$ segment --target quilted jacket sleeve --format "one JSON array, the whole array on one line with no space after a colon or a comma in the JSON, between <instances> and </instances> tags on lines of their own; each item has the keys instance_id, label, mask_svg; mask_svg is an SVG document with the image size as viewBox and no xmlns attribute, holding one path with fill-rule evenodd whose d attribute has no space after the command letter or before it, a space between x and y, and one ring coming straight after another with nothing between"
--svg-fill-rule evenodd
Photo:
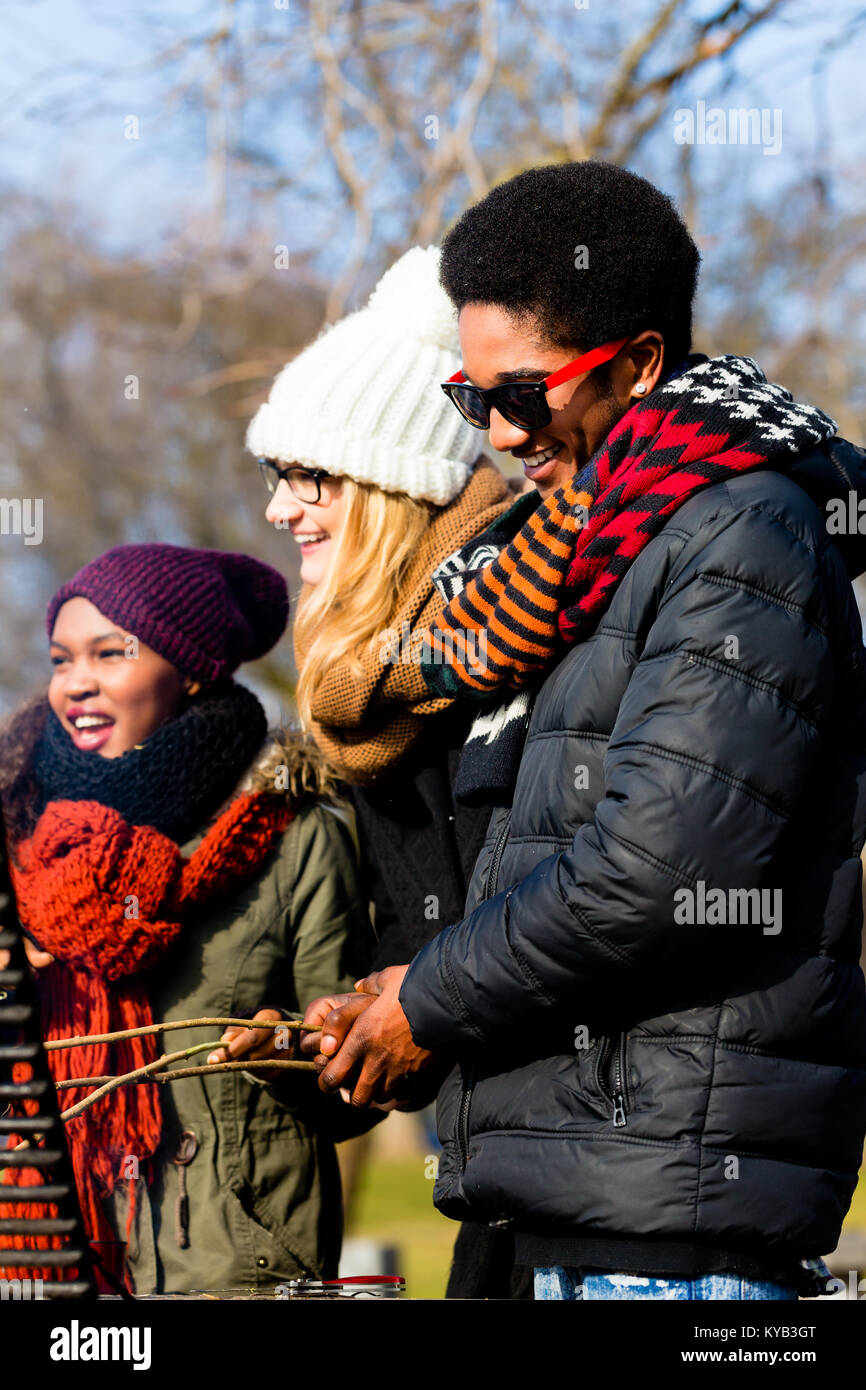
<instances>
[{"instance_id":1,"label":"quilted jacket sleeve","mask_svg":"<svg viewBox=\"0 0 866 1390\"><path fill-rule=\"evenodd\" d=\"M683 932L701 930L675 921L675 890L704 883L726 889L765 886L774 855L820 757L838 660L857 661L850 642L841 653L832 625L848 634L852 599L841 561L820 529L775 513L769 504L737 511L720 488L720 502L704 510L666 577L643 649L619 708L606 756L604 789L593 820L580 826L569 849L546 858L522 881L477 906L464 920L445 930L415 957L400 996L417 1044L435 1049L494 1041L534 1012L569 1001L593 1003L616 997L618 983L676 951ZM731 928L743 934L735 948L746 951L764 928Z\"/></svg>"}]
</instances>

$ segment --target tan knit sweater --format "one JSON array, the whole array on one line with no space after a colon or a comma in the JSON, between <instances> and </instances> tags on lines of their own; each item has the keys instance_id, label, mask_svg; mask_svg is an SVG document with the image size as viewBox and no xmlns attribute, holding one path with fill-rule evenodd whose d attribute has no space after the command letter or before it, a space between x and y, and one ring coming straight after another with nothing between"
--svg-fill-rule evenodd
<instances>
[{"instance_id":1,"label":"tan knit sweater","mask_svg":"<svg viewBox=\"0 0 866 1390\"><path fill-rule=\"evenodd\" d=\"M339 776L350 784L368 786L390 774L422 732L425 719L450 707L452 699L431 696L415 661L381 662L378 644L363 660L363 674L359 679L342 659L329 668L312 696L313 736ZM494 464L482 456L464 489L450 504L435 515L408 570L385 627L401 635L405 622L411 631L423 631L444 607L444 601L432 585L430 576L440 562L482 530L514 502L514 494ZM295 638L294 649L298 671L303 669L304 652Z\"/></svg>"}]
</instances>

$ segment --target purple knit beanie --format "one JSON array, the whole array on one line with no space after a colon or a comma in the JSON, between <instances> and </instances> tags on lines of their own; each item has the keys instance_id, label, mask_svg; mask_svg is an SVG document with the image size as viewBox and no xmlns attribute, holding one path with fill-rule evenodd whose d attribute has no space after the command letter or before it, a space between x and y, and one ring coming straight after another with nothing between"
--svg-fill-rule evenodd
<instances>
[{"instance_id":1,"label":"purple knit beanie","mask_svg":"<svg viewBox=\"0 0 866 1390\"><path fill-rule=\"evenodd\" d=\"M272 567L246 555L156 543L119 545L86 565L56 592L48 605L46 626L50 638L60 606L77 595L92 602L106 617L134 635L185 674L210 685L234 672L239 665L262 656L281 638L288 620L289 604L286 582Z\"/></svg>"}]
</instances>

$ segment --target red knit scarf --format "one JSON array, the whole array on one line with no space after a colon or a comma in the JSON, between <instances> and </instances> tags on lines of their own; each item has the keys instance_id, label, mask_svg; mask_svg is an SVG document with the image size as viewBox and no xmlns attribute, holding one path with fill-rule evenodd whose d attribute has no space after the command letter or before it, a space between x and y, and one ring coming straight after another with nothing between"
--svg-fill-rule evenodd
<instances>
[{"instance_id":1,"label":"red knit scarf","mask_svg":"<svg viewBox=\"0 0 866 1390\"><path fill-rule=\"evenodd\" d=\"M187 860L174 842L154 828L129 825L118 812L94 801L48 803L30 838L17 844L12 873L21 920L43 949L55 956L55 963L39 973L38 988L43 1034L46 1040L136 1028L154 1022L149 1000L137 976L154 965L179 936L186 914L229 892L254 875L294 817L287 803L265 792L240 796L220 816ZM67 1124L66 1131L86 1233L92 1242L117 1240L101 1203L124 1178L131 1177L129 1225L134 1217L135 1176L160 1143L161 1119L157 1084L120 1087ZM94 1044L47 1053L53 1080L129 1072L161 1055L156 1035L108 1044ZM55 1249L58 1237L0 1237L0 1249ZM38 1169L5 1169L1 1183L15 1186L41 1183ZM92 1092L92 1086L59 1092L63 1110ZM15 1064L13 1079L27 1080L28 1064ZM57 1215L54 1205L45 1204L33 1217ZM0 1202L0 1219L16 1215L15 1209ZM34 1274L34 1270L4 1271L11 1278ZM35 1113L36 1102L24 1101L23 1113Z\"/></svg>"}]
</instances>

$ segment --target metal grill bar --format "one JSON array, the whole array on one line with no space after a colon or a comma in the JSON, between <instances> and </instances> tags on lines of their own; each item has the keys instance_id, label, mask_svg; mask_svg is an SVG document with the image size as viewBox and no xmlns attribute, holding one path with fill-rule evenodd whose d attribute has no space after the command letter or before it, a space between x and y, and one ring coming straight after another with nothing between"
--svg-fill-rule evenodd
<instances>
[{"instance_id":1,"label":"metal grill bar","mask_svg":"<svg viewBox=\"0 0 866 1390\"><path fill-rule=\"evenodd\" d=\"M76 1218L61 1219L57 1218L31 1218L26 1216L20 1220L10 1219L0 1219L0 1235L26 1235L73 1234L75 1230Z\"/></svg>"},{"instance_id":2,"label":"metal grill bar","mask_svg":"<svg viewBox=\"0 0 866 1390\"><path fill-rule=\"evenodd\" d=\"M16 1209L15 1217L0 1219L0 1235L56 1236L62 1244L57 1250L0 1250L0 1280L6 1269L47 1270L78 1269L78 1278L65 1283L43 1276L41 1290L43 1298L71 1300L96 1297L90 1248L85 1236L64 1131L42 1041L35 996L28 971L6 859L2 851L4 837L0 823L0 949L11 952L9 965L0 974L0 1167L32 1167L45 1173L45 1183L23 1187L0 1185L0 1201ZM34 1146L18 1150L7 1150L1 1136L11 1134L34 1136ZM10 1104L25 1099L36 1102L39 1111L33 1116L10 1115ZM28 1206L51 1202L57 1206L58 1216L49 1218L28 1213ZM32 1078L20 1083L13 1081L12 1063L30 1062ZM52 1147L36 1148L36 1135L46 1136Z\"/></svg>"},{"instance_id":3,"label":"metal grill bar","mask_svg":"<svg viewBox=\"0 0 866 1390\"><path fill-rule=\"evenodd\" d=\"M55 1202L67 1197L71 1190L67 1185L55 1183L47 1183L42 1186L18 1186L11 1190L8 1197L4 1191L2 1199L5 1205L13 1206L38 1202Z\"/></svg>"},{"instance_id":4,"label":"metal grill bar","mask_svg":"<svg viewBox=\"0 0 866 1390\"><path fill-rule=\"evenodd\" d=\"M89 1247L85 1242L80 1245L69 1246L61 1250L52 1251L48 1250L16 1251L10 1252L10 1267L31 1269L81 1267L89 1258ZM54 1285L51 1281L45 1281L45 1293L53 1297Z\"/></svg>"},{"instance_id":5,"label":"metal grill bar","mask_svg":"<svg viewBox=\"0 0 866 1390\"><path fill-rule=\"evenodd\" d=\"M0 1116L0 1134L18 1132L23 1135L30 1134L45 1134L49 1131L56 1128L56 1121L53 1125L50 1119L42 1116L24 1117L12 1117Z\"/></svg>"},{"instance_id":6,"label":"metal grill bar","mask_svg":"<svg viewBox=\"0 0 866 1390\"><path fill-rule=\"evenodd\" d=\"M32 1017L32 1009L25 1005L10 1005L0 1003L0 1027L4 1026L28 1023ZM0 987L5 983L0 972ZM15 970L14 974L21 974Z\"/></svg>"},{"instance_id":7,"label":"metal grill bar","mask_svg":"<svg viewBox=\"0 0 866 1390\"><path fill-rule=\"evenodd\" d=\"M66 1155L65 1149L52 1149L30 1148L22 1151L8 1150L2 1150L2 1162L4 1167L24 1167L51 1168L59 1166Z\"/></svg>"},{"instance_id":8,"label":"metal grill bar","mask_svg":"<svg viewBox=\"0 0 866 1390\"><path fill-rule=\"evenodd\" d=\"M47 1083L43 1081L31 1081L14 1084L0 1084L0 1100L5 1099L37 1098L45 1094L48 1088Z\"/></svg>"},{"instance_id":9,"label":"metal grill bar","mask_svg":"<svg viewBox=\"0 0 866 1390\"><path fill-rule=\"evenodd\" d=\"M92 1286L88 1283L71 1281L61 1284L43 1285L43 1291L47 1293L50 1287L50 1301L77 1300L92 1297Z\"/></svg>"}]
</instances>

